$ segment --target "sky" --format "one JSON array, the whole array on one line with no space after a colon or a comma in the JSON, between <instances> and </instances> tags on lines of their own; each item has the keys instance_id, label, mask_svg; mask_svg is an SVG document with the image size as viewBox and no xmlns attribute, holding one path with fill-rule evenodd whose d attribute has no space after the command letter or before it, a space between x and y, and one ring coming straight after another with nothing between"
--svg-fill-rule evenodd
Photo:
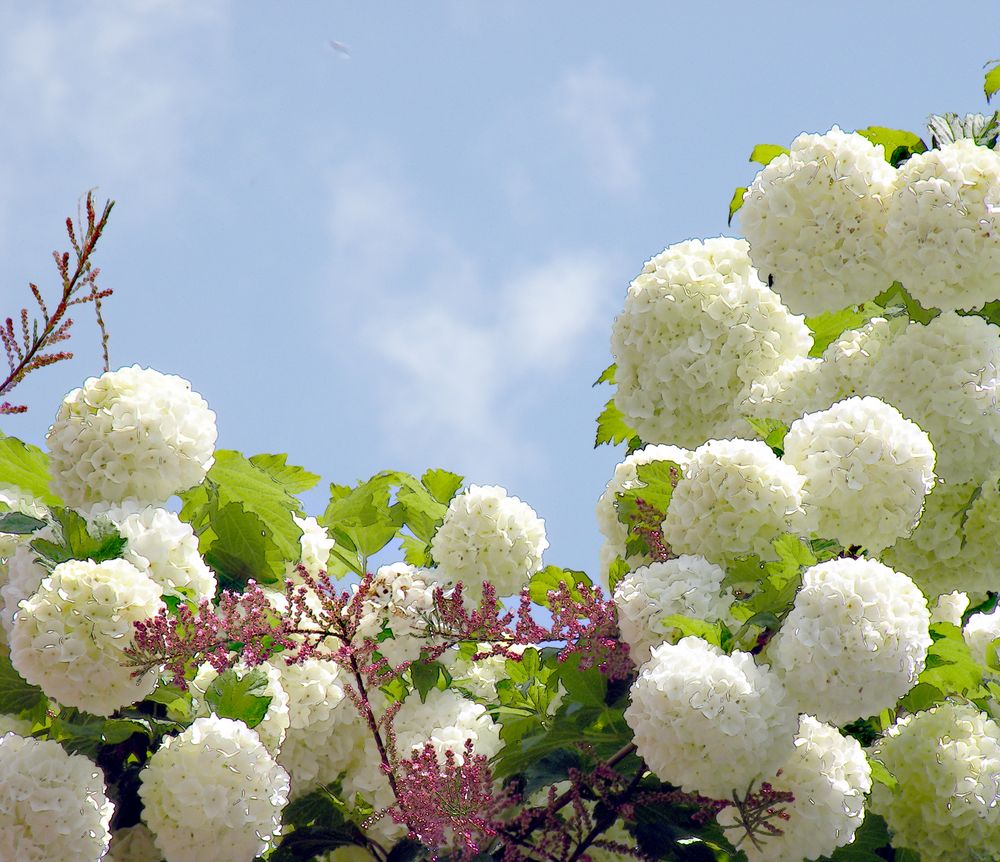
<instances>
[{"instance_id":1,"label":"sky","mask_svg":"<svg viewBox=\"0 0 1000 862\"><path fill-rule=\"evenodd\" d=\"M304 497L311 514L325 508L327 482L354 483L382 469L450 468L477 485L498 484L530 504L547 523L549 563L595 572L600 541L593 507L624 450L593 446L595 419L611 391L590 386L610 361L609 333L629 282L650 256L683 239L739 233L725 224L731 192L754 176L747 157L757 142L788 144L798 133L881 125L921 132L928 113L985 111L982 64L1000 56L1000 3L918 0L905 4L772 2L488 2L350 3L333 0L140 0L4 3L0 15L0 317L18 314L33 280L49 298L59 291L50 252L67 247L62 224L88 189L117 202L97 255L101 285L115 290L105 307L113 368L136 363L187 378L218 415L219 447L280 453L322 475L324 484ZM30 412L0 420L0 431L40 445L62 395L102 369L97 329L83 308L70 344L76 358L38 372L14 393Z\"/></svg>"}]
</instances>

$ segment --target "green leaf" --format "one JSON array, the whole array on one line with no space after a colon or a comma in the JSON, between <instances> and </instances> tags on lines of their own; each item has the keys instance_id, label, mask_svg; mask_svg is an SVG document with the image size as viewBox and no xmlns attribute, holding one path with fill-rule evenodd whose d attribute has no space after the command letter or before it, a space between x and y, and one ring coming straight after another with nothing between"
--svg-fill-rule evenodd
<instances>
[{"instance_id":1,"label":"green leaf","mask_svg":"<svg viewBox=\"0 0 1000 862\"><path fill-rule=\"evenodd\" d=\"M877 782L887 787L890 791L894 791L898 785L898 781L895 777L880 760L869 756L868 761L871 771L872 781Z\"/></svg>"},{"instance_id":2,"label":"green leaf","mask_svg":"<svg viewBox=\"0 0 1000 862\"><path fill-rule=\"evenodd\" d=\"M311 826L299 827L283 837L279 845L268 857L268 862L308 862L340 847L361 844L363 840L355 827L348 823L341 827Z\"/></svg>"},{"instance_id":3,"label":"green leaf","mask_svg":"<svg viewBox=\"0 0 1000 862\"><path fill-rule=\"evenodd\" d=\"M278 484L291 494L297 494L310 490L319 482L321 477L301 467L287 464L287 454L260 454L249 457L250 463L265 472Z\"/></svg>"},{"instance_id":4,"label":"green leaf","mask_svg":"<svg viewBox=\"0 0 1000 862\"><path fill-rule=\"evenodd\" d=\"M734 192L729 205L728 214L727 225L731 225L732 221L736 214L742 206L744 201L744 197L749 187L737 187Z\"/></svg>"},{"instance_id":5,"label":"green leaf","mask_svg":"<svg viewBox=\"0 0 1000 862\"><path fill-rule=\"evenodd\" d=\"M72 754L82 754L94 758L102 746L119 744L136 733L150 734L150 728L141 722L124 719L108 719L80 711L74 708L64 709L53 719L49 733L51 738L56 739Z\"/></svg>"},{"instance_id":6,"label":"green leaf","mask_svg":"<svg viewBox=\"0 0 1000 862\"><path fill-rule=\"evenodd\" d=\"M885 858L874 851L889 847L890 836L884 819L874 813L867 811L863 822L855 834L854 839L851 843L840 847L829 857L824 857L818 862L884 862ZM895 858L899 860L898 849Z\"/></svg>"},{"instance_id":7,"label":"green leaf","mask_svg":"<svg viewBox=\"0 0 1000 862\"><path fill-rule=\"evenodd\" d=\"M13 667L5 650L0 653L0 714L19 714L33 709L46 702L46 698L41 689L26 682Z\"/></svg>"},{"instance_id":8,"label":"green leaf","mask_svg":"<svg viewBox=\"0 0 1000 862\"><path fill-rule=\"evenodd\" d=\"M910 320L926 325L941 313L939 309L926 309L916 300L910 294L899 282L894 282L888 289L875 298L874 303L884 309L889 309L895 307L904 309Z\"/></svg>"},{"instance_id":9,"label":"green leaf","mask_svg":"<svg viewBox=\"0 0 1000 862\"><path fill-rule=\"evenodd\" d=\"M864 129L858 129L856 133L867 139L874 145L883 145L885 159L896 168L908 159L911 155L927 151L927 146L919 136L914 133L906 131L877 126L871 126Z\"/></svg>"},{"instance_id":10,"label":"green leaf","mask_svg":"<svg viewBox=\"0 0 1000 862\"><path fill-rule=\"evenodd\" d=\"M418 692L421 702L425 702L429 691L437 687L444 667L439 661L430 661L416 660L409 668L411 679L414 689Z\"/></svg>"},{"instance_id":11,"label":"green leaf","mask_svg":"<svg viewBox=\"0 0 1000 862\"><path fill-rule=\"evenodd\" d=\"M30 516L18 511L11 511L0 514L0 533L18 535L28 535L46 526L46 521Z\"/></svg>"},{"instance_id":12,"label":"green leaf","mask_svg":"<svg viewBox=\"0 0 1000 862\"><path fill-rule=\"evenodd\" d=\"M632 524L633 518L637 513L637 500L641 500L658 511L665 513L669 505L673 490L681 476L680 466L673 462L664 460L637 466L637 484L629 490L615 495L619 521L627 527Z\"/></svg>"},{"instance_id":13,"label":"green leaf","mask_svg":"<svg viewBox=\"0 0 1000 862\"><path fill-rule=\"evenodd\" d=\"M10 486L18 488L50 506L58 506L62 501L49 490L50 477L47 456L40 448L25 443L18 439L0 434L0 486Z\"/></svg>"},{"instance_id":14,"label":"green leaf","mask_svg":"<svg viewBox=\"0 0 1000 862\"><path fill-rule=\"evenodd\" d=\"M810 357L816 358L821 357L826 348L841 336L845 331L860 328L871 318L879 315L884 309L876 303L870 302L858 307L850 307L805 318L805 322L813 335L814 344L809 353Z\"/></svg>"},{"instance_id":15,"label":"green leaf","mask_svg":"<svg viewBox=\"0 0 1000 862\"><path fill-rule=\"evenodd\" d=\"M783 455L783 443L789 427L782 422L772 419L759 419L746 417L746 421L779 458Z\"/></svg>"},{"instance_id":16,"label":"green leaf","mask_svg":"<svg viewBox=\"0 0 1000 862\"><path fill-rule=\"evenodd\" d=\"M929 649L924 669L918 677L918 683L924 683L936 688L945 694L965 694L977 688L982 680L982 668L973 658L965 641L960 628L949 623L933 623L930 628L932 643Z\"/></svg>"},{"instance_id":17,"label":"green leaf","mask_svg":"<svg viewBox=\"0 0 1000 862\"><path fill-rule=\"evenodd\" d=\"M404 521L404 506L390 503L390 496L401 474L389 471L377 474L354 488L344 490L344 486L331 485L331 500L319 522L333 531L339 530L348 536L358 553L366 557L378 552L396 536Z\"/></svg>"},{"instance_id":18,"label":"green leaf","mask_svg":"<svg viewBox=\"0 0 1000 862\"><path fill-rule=\"evenodd\" d=\"M274 559L268 560L269 549L277 550L263 521L255 514L246 510L240 503L232 502L222 507L211 518L212 533L216 536L204 553L205 562L219 575L221 587L227 589L242 589L251 578L262 584L276 583L279 579L274 573Z\"/></svg>"},{"instance_id":19,"label":"green leaf","mask_svg":"<svg viewBox=\"0 0 1000 862\"><path fill-rule=\"evenodd\" d=\"M1000 88L1000 61L993 60L986 65L987 69L984 79L984 93L988 103Z\"/></svg>"},{"instance_id":20,"label":"green leaf","mask_svg":"<svg viewBox=\"0 0 1000 862\"><path fill-rule=\"evenodd\" d=\"M592 586L592 581L584 572L575 570L561 568L550 564L531 577L529 584L529 593L533 602L544 607L548 607L548 592L558 590L561 582L566 584L574 601L582 601L582 596L578 588L581 585Z\"/></svg>"},{"instance_id":21,"label":"green leaf","mask_svg":"<svg viewBox=\"0 0 1000 862\"><path fill-rule=\"evenodd\" d=\"M772 161L779 156L789 154L788 148L775 144L756 144L750 154L749 161L752 163L757 163L763 166L767 166Z\"/></svg>"},{"instance_id":22,"label":"green leaf","mask_svg":"<svg viewBox=\"0 0 1000 862\"><path fill-rule=\"evenodd\" d=\"M615 381L616 363L612 363L605 369L592 385L595 387L603 383L609 383L613 384Z\"/></svg>"},{"instance_id":23,"label":"green leaf","mask_svg":"<svg viewBox=\"0 0 1000 862\"><path fill-rule=\"evenodd\" d=\"M234 669L229 669L215 678L205 693L205 701L214 713L220 717L243 721L248 727L253 728L260 724L269 708L272 698L264 693L268 682L266 673L258 668L252 668L241 677Z\"/></svg>"},{"instance_id":24,"label":"green leaf","mask_svg":"<svg viewBox=\"0 0 1000 862\"><path fill-rule=\"evenodd\" d=\"M919 682L900 700L899 705L909 713L916 713L944 700L945 696L937 687L926 682Z\"/></svg>"},{"instance_id":25,"label":"green leaf","mask_svg":"<svg viewBox=\"0 0 1000 862\"><path fill-rule=\"evenodd\" d=\"M683 637L690 636L696 636L715 646L721 646L722 642L723 626L719 621L713 623L679 614L671 614L662 619L661 624L678 630Z\"/></svg>"},{"instance_id":26,"label":"green leaf","mask_svg":"<svg viewBox=\"0 0 1000 862\"><path fill-rule=\"evenodd\" d=\"M405 562L410 565L422 568L432 566L432 561L429 550L429 543L410 535L404 535L400 542L404 557Z\"/></svg>"},{"instance_id":27,"label":"green leaf","mask_svg":"<svg viewBox=\"0 0 1000 862\"><path fill-rule=\"evenodd\" d=\"M110 522L99 523L89 530L87 522L80 514L71 509L52 509L53 523L58 529L59 539L55 541L44 539L35 539L30 546L53 566L71 560L88 560L99 562L120 558L126 546L127 542Z\"/></svg>"},{"instance_id":28,"label":"green leaf","mask_svg":"<svg viewBox=\"0 0 1000 862\"><path fill-rule=\"evenodd\" d=\"M560 679L570 698L574 701L585 706L604 707L607 691L607 677L595 666L582 671L579 667L581 657L577 653L569 657L562 665L560 672Z\"/></svg>"},{"instance_id":29,"label":"green leaf","mask_svg":"<svg viewBox=\"0 0 1000 862\"><path fill-rule=\"evenodd\" d=\"M630 567L623 558L619 556L613 561L609 567L608 578L609 589L612 594L623 577L630 571Z\"/></svg>"},{"instance_id":30,"label":"green leaf","mask_svg":"<svg viewBox=\"0 0 1000 862\"><path fill-rule=\"evenodd\" d=\"M992 301L986 303L983 307L975 311L970 313L981 317L988 322L1000 326L1000 301ZM962 312L957 313L962 314Z\"/></svg>"},{"instance_id":31,"label":"green leaf","mask_svg":"<svg viewBox=\"0 0 1000 862\"><path fill-rule=\"evenodd\" d=\"M421 482L435 499L447 506L465 482L463 476L438 468L427 470L421 477Z\"/></svg>"},{"instance_id":32,"label":"green leaf","mask_svg":"<svg viewBox=\"0 0 1000 862\"><path fill-rule=\"evenodd\" d=\"M595 440L595 448L604 444L617 445L637 437L636 432L628 426L624 416L616 406L612 397L606 404L603 410L597 419L597 430Z\"/></svg>"},{"instance_id":33,"label":"green leaf","mask_svg":"<svg viewBox=\"0 0 1000 862\"><path fill-rule=\"evenodd\" d=\"M415 536L429 543L443 520L447 511L447 504L437 499L428 488L414 477L405 473L398 473L395 478L399 486L395 499L402 508L402 521ZM455 476L456 480L462 478Z\"/></svg>"}]
</instances>

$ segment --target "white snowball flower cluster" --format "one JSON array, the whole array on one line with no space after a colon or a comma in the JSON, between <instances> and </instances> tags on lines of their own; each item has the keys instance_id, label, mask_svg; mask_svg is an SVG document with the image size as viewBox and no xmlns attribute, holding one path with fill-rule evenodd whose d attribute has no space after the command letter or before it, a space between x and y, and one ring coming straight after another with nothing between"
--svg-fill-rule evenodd
<instances>
[{"instance_id":1,"label":"white snowball flower cluster","mask_svg":"<svg viewBox=\"0 0 1000 862\"><path fill-rule=\"evenodd\" d=\"M118 829L111 835L111 844L108 855L104 858L104 862L162 862L163 854L156 846L154 837L148 828L140 823L134 826Z\"/></svg>"},{"instance_id":2,"label":"white snowball flower cluster","mask_svg":"<svg viewBox=\"0 0 1000 862\"><path fill-rule=\"evenodd\" d=\"M1000 608L995 608L991 613L975 613L970 617L963 630L963 636L974 659L985 667L988 659L987 651L992 642L1000 638Z\"/></svg>"},{"instance_id":3,"label":"white snowball flower cluster","mask_svg":"<svg viewBox=\"0 0 1000 862\"><path fill-rule=\"evenodd\" d=\"M996 524L1000 518L1000 494L995 493L996 479L983 487L974 482L959 484L939 483L926 498L924 511L917 527L909 538L898 541L881 555L883 561L897 570L907 573L931 599L955 589L961 590L977 601L982 600L988 591L997 589L995 558L996 552Z\"/></svg>"},{"instance_id":4,"label":"white snowball flower cluster","mask_svg":"<svg viewBox=\"0 0 1000 862\"><path fill-rule=\"evenodd\" d=\"M870 379L872 368L884 349L906 330L909 321L904 315L889 318L879 317L872 318L860 328L845 331L826 347L822 355L821 389L824 397L830 397L830 404L849 397L869 395Z\"/></svg>"},{"instance_id":5,"label":"white snowball flower cluster","mask_svg":"<svg viewBox=\"0 0 1000 862\"><path fill-rule=\"evenodd\" d=\"M368 594L363 603L358 628L358 637L376 640L384 628L389 628L394 636L379 642L379 651L393 666L417 659L424 642L419 635L426 632L426 617L434 608L433 591L437 584L430 572L401 562L378 568L372 580Z\"/></svg>"},{"instance_id":6,"label":"white snowball flower cluster","mask_svg":"<svg viewBox=\"0 0 1000 862\"><path fill-rule=\"evenodd\" d=\"M606 583L609 568L616 557L626 557L627 527L619 521L616 505L617 495L641 486L638 476L638 468L655 462L668 461L677 464L682 472L691 455L690 451L675 446L650 444L628 456L615 467L614 474L598 501L596 511L598 526L605 540L600 551L601 574Z\"/></svg>"},{"instance_id":7,"label":"white snowball flower cluster","mask_svg":"<svg viewBox=\"0 0 1000 862\"><path fill-rule=\"evenodd\" d=\"M787 699L778 676L765 667L756 665L752 655L739 651L730 655L696 637L685 637L676 644L665 643L653 649L649 660L642 666L631 690L631 702L624 715L634 734L638 753L661 780L713 798L729 798L734 790L743 793L751 782L771 776L790 755L798 715Z\"/></svg>"},{"instance_id":8,"label":"white snowball flower cluster","mask_svg":"<svg viewBox=\"0 0 1000 862\"><path fill-rule=\"evenodd\" d=\"M839 541L844 547L859 545L876 554L911 532L920 515L925 497L934 485L934 450L926 433L892 407L874 397L854 398L838 402L827 410L808 414L792 423L784 441L783 461L795 467L805 478L805 501L816 519L814 527L818 535Z\"/></svg>"},{"instance_id":9,"label":"white snowball flower cluster","mask_svg":"<svg viewBox=\"0 0 1000 862\"><path fill-rule=\"evenodd\" d=\"M0 624L9 637L16 616L20 613L19 608L21 601L28 598L38 589L48 572L37 560L38 555L27 545L23 544L16 548L6 567L6 581L0 585ZM54 535L50 528L35 535L44 538L51 539Z\"/></svg>"},{"instance_id":10,"label":"white snowball flower cluster","mask_svg":"<svg viewBox=\"0 0 1000 862\"><path fill-rule=\"evenodd\" d=\"M962 618L970 603L969 597L965 592L954 591L950 593L940 595L930 611L931 617L931 624L938 623L948 623L958 627L962 627Z\"/></svg>"},{"instance_id":11,"label":"white snowball flower cluster","mask_svg":"<svg viewBox=\"0 0 1000 862\"><path fill-rule=\"evenodd\" d=\"M448 651L439 660L446 664L455 685L479 699L491 701L497 698L497 683L508 677L506 667L507 658L502 655L492 655L488 657L474 660L457 656L454 651ZM492 651L492 645L488 643L480 643L476 645L477 651L487 653ZM519 655L523 653L526 647L519 644L513 644L507 649Z\"/></svg>"},{"instance_id":12,"label":"white snowball flower cluster","mask_svg":"<svg viewBox=\"0 0 1000 862\"><path fill-rule=\"evenodd\" d=\"M19 488L0 484L0 517L9 512L18 512L44 521L49 514L47 506ZM12 556L16 548L31 541L36 538L36 534L13 534L0 532L0 569L2 569L5 561Z\"/></svg>"},{"instance_id":13,"label":"white snowball flower cluster","mask_svg":"<svg viewBox=\"0 0 1000 862\"><path fill-rule=\"evenodd\" d=\"M1000 359L1000 329L977 316L960 316L952 311L938 316L926 325L911 323L904 332L883 348L871 371L870 392L896 407L907 418L915 422L929 435L937 457L936 472L950 483L980 480L1000 473L1000 416L997 378Z\"/></svg>"},{"instance_id":14,"label":"white snowball flower cluster","mask_svg":"<svg viewBox=\"0 0 1000 862\"><path fill-rule=\"evenodd\" d=\"M177 736L166 739L140 774L144 821L156 836L156 844L170 862L202 862L209 847L216 862L249 862L268 848L281 829L281 812L287 801L289 782L287 773L275 762L256 734L242 722L214 716L196 719L191 726Z\"/></svg>"},{"instance_id":15,"label":"white snowball flower cluster","mask_svg":"<svg viewBox=\"0 0 1000 862\"><path fill-rule=\"evenodd\" d=\"M161 504L174 494L199 484L212 464L216 433L215 415L185 379L135 365L88 379L83 386L67 394L47 435L52 476L51 487L69 506L86 507L99 502L120 502L132 497L143 503Z\"/></svg>"},{"instance_id":16,"label":"white snowball flower cluster","mask_svg":"<svg viewBox=\"0 0 1000 862\"><path fill-rule=\"evenodd\" d=\"M253 669L241 661L232 668L238 678L242 679L253 670L258 670L266 676L266 683L258 693L271 699L266 712L260 723L253 728L261 741L272 755L277 754L285 738L286 732L290 725L289 698L281 682L282 674L277 665L265 662ZM220 674L211 664L205 663L199 669L193 680L189 684L189 689L192 696L192 714L196 717L206 717L213 714L211 707L206 698L206 694L211 686L218 678Z\"/></svg>"},{"instance_id":17,"label":"white snowball flower cluster","mask_svg":"<svg viewBox=\"0 0 1000 862\"><path fill-rule=\"evenodd\" d=\"M929 633L930 617L925 597L907 575L898 573L876 560L840 558L813 566L803 573L803 583L782 626L768 647L768 656L800 711L839 725L872 715L891 706L914 685L924 663L931 640Z\"/></svg>"},{"instance_id":18,"label":"white snowball flower cluster","mask_svg":"<svg viewBox=\"0 0 1000 862\"><path fill-rule=\"evenodd\" d=\"M452 499L443 522L431 541L431 553L439 568L441 577L452 582L462 581L464 595L474 602L481 597L483 580L491 582L500 597L516 594L541 567L543 553L549 545L545 535L544 524L532 508L516 497L510 497L502 486L472 486Z\"/></svg>"},{"instance_id":19,"label":"white snowball flower cluster","mask_svg":"<svg viewBox=\"0 0 1000 862\"><path fill-rule=\"evenodd\" d=\"M776 294L760 281L751 266L746 241L721 237L703 241L693 240L674 245L649 261L628 289L623 312L616 318L612 332L612 352L617 363L615 404L643 440L694 448L709 437L734 436L747 427L737 408L752 382L777 370L784 361L807 354L813 342L802 318L790 314Z\"/></svg>"},{"instance_id":20,"label":"white snowball flower cluster","mask_svg":"<svg viewBox=\"0 0 1000 862\"><path fill-rule=\"evenodd\" d=\"M198 541L190 524L181 521L176 514L157 506L142 506L131 502L124 505L110 507L98 506L91 511L91 521L98 523L105 521L110 522L127 544L122 556L157 583L164 594L197 601L214 598L217 585L215 575L200 556Z\"/></svg>"},{"instance_id":21,"label":"white snowball flower cluster","mask_svg":"<svg viewBox=\"0 0 1000 862\"><path fill-rule=\"evenodd\" d=\"M855 739L843 736L837 729L808 715L801 715L793 753L770 782L776 791L792 792L794 800L783 806L790 819L778 823L784 834L776 836L758 835L760 847L746 840L740 845L750 862L799 862L830 856L836 848L851 843L865 816L864 803L872 783L870 766L860 745ZM721 811L717 818L724 827L736 823L734 808Z\"/></svg>"},{"instance_id":22,"label":"white snowball flower cluster","mask_svg":"<svg viewBox=\"0 0 1000 862\"><path fill-rule=\"evenodd\" d=\"M0 817L0 859L16 862L93 862L104 857L110 842L109 824L115 807L107 797L103 774L92 761L81 755L70 755L56 741L25 738L12 733L0 737Z\"/></svg>"},{"instance_id":23,"label":"white snowball flower cluster","mask_svg":"<svg viewBox=\"0 0 1000 862\"><path fill-rule=\"evenodd\" d=\"M898 187L889 199L886 252L886 262L892 273L922 305L945 310L974 309L1000 296L1000 154L969 139L960 139L936 149L912 156L900 169Z\"/></svg>"},{"instance_id":24,"label":"white snowball flower cluster","mask_svg":"<svg viewBox=\"0 0 1000 862\"><path fill-rule=\"evenodd\" d=\"M773 286L792 312L813 315L868 301L890 286L893 280L883 265L887 201L895 186L896 171L886 160L882 145L875 145L857 133L845 133L835 126L825 135L802 134L792 142L789 153L777 156L757 174L744 196L739 220L750 246L750 256L762 279L773 278Z\"/></svg>"},{"instance_id":25,"label":"white snowball flower cluster","mask_svg":"<svg viewBox=\"0 0 1000 862\"><path fill-rule=\"evenodd\" d=\"M652 648L667 640L674 641L681 635L677 628L663 623L667 616L677 614L713 622L719 619L732 627L736 623L730 612L734 598L731 590L721 588L726 571L700 556L682 555L665 562L655 562L630 572L617 585L613 596L622 638L629 645L631 657L638 666L648 659Z\"/></svg>"},{"instance_id":26,"label":"white snowball flower cluster","mask_svg":"<svg viewBox=\"0 0 1000 862\"><path fill-rule=\"evenodd\" d=\"M303 518L293 515L293 521L302 531L300 542L300 562L314 579L322 572L326 572L329 556L335 544L325 528L320 525L315 517L307 517ZM286 576L295 579L297 566L289 565L286 572Z\"/></svg>"},{"instance_id":27,"label":"white snowball flower cluster","mask_svg":"<svg viewBox=\"0 0 1000 862\"><path fill-rule=\"evenodd\" d=\"M150 672L140 678L131 677L132 669L124 663L124 649L134 642L134 623L154 616L163 605L158 585L124 559L100 562L71 561L58 565L31 597L23 601L10 635L11 663L28 682L40 686L47 695L62 704L105 716L150 694L156 684L156 673Z\"/></svg>"},{"instance_id":28,"label":"white snowball flower cluster","mask_svg":"<svg viewBox=\"0 0 1000 862\"><path fill-rule=\"evenodd\" d=\"M15 715L11 714L0 714L0 736L10 733L14 733L25 737L30 736L33 727L33 723L29 720L19 718Z\"/></svg>"},{"instance_id":29,"label":"white snowball flower cluster","mask_svg":"<svg viewBox=\"0 0 1000 862\"><path fill-rule=\"evenodd\" d=\"M664 538L676 553L700 555L720 565L745 554L756 554L766 559L773 558L772 540L785 533L808 533L808 521L803 506L803 476L792 466L781 461L766 444L760 441L734 440L710 440L695 450L683 476L674 489L662 527Z\"/></svg>"},{"instance_id":30,"label":"white snowball flower cluster","mask_svg":"<svg viewBox=\"0 0 1000 862\"><path fill-rule=\"evenodd\" d=\"M877 782L872 791L870 809L884 817L892 834L893 847L917 850L922 858L939 862L965 862L994 859L1000 839L1000 727L972 705L944 703L926 711L903 717L876 742L872 753L898 780L894 791Z\"/></svg>"}]
</instances>

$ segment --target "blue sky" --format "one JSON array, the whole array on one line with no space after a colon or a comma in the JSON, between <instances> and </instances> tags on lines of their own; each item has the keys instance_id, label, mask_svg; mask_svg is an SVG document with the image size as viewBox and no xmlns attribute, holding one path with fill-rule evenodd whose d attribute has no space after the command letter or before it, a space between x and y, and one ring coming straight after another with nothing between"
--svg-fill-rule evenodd
<instances>
[{"instance_id":1,"label":"blue sky","mask_svg":"<svg viewBox=\"0 0 1000 862\"><path fill-rule=\"evenodd\" d=\"M335 482L351 483L383 468L447 467L480 484L502 484L545 517L551 545L546 561L594 571L599 543L593 506L622 452L592 449L595 418L608 394L589 385L609 362L608 333L628 283L647 258L673 242L725 233L728 198L754 173L746 158L755 142L787 143L798 133L878 124L920 130L928 112L984 110L981 64L1000 55L1000 4L989 2L874 4L849 0L808 9L802 2L714 3L445 2L405 3L285 2L45 2L0 4L0 314L16 314L32 280L53 295L52 248L63 248L62 221L90 186L118 202L99 254L103 285L116 290L107 305L113 367L137 363L187 377L218 412L221 447L283 453ZM16 393L32 410L2 422L3 431L40 444L60 397L101 367L96 332L84 310L72 344L76 359L37 374ZM313 512L326 503L319 490L306 499Z\"/></svg>"}]
</instances>

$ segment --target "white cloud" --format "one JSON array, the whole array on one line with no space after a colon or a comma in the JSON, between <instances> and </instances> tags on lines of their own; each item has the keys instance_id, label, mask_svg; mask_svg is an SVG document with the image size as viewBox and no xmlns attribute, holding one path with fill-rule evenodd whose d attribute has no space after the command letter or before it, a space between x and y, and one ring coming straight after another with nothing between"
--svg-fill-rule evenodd
<instances>
[{"instance_id":1,"label":"white cloud","mask_svg":"<svg viewBox=\"0 0 1000 862\"><path fill-rule=\"evenodd\" d=\"M649 107L651 100L648 92L609 72L601 63L593 62L586 66L568 71L557 85L553 98L557 115L584 160L591 178L596 185L615 196L636 191L641 181L640 161L641 151L650 138Z\"/></svg>"},{"instance_id":2,"label":"white cloud","mask_svg":"<svg viewBox=\"0 0 1000 862\"><path fill-rule=\"evenodd\" d=\"M526 449L516 426L538 400L554 397L559 372L570 365L585 342L603 330L613 299L605 288L612 272L608 260L597 254L555 250L536 263L510 270L486 267L429 219L403 185L386 174L356 164L339 173L334 182L331 227L334 249L334 317L351 320L356 345L376 356L380 365L381 423L389 445L403 455L419 448L426 458L437 459L487 480L491 474L508 476L530 466L537 454Z\"/></svg>"}]
</instances>

